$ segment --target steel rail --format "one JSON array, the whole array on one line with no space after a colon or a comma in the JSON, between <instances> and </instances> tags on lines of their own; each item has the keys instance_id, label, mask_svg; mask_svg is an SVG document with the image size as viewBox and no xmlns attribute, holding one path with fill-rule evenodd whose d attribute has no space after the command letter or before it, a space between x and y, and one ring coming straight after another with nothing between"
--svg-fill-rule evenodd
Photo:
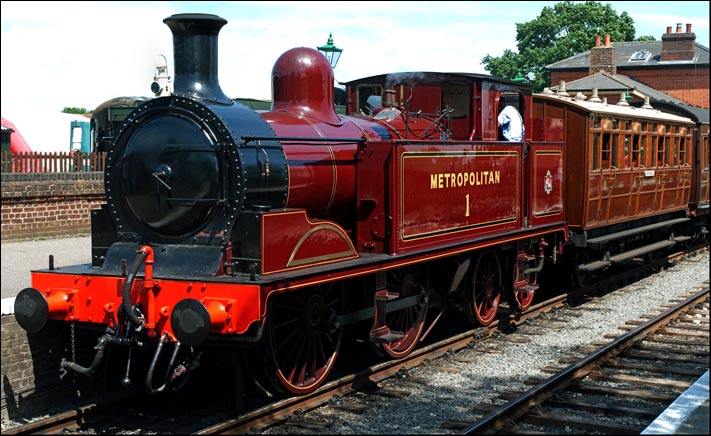
<instances>
[{"instance_id":1,"label":"steel rail","mask_svg":"<svg viewBox=\"0 0 711 436\"><path fill-rule=\"evenodd\" d=\"M474 424L463 430L461 434L495 434L504 429L508 422L515 421L527 413L533 407L551 398L555 391L567 386L576 380L586 376L603 363L615 357L631 345L667 324L670 319L707 299L709 295L709 286L670 308L631 331L612 341L608 344L557 374L533 387L517 398L495 410Z\"/></svg>"}]
</instances>

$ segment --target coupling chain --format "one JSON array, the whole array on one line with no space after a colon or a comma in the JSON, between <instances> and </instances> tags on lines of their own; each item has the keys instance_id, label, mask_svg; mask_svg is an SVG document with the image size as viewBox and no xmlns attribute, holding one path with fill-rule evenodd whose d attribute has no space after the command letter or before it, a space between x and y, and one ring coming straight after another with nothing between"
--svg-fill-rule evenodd
<instances>
[{"instance_id":1,"label":"coupling chain","mask_svg":"<svg viewBox=\"0 0 711 436\"><path fill-rule=\"evenodd\" d=\"M72 361L72 362L76 362L76 355L75 334L75 321L70 322L70 333Z\"/></svg>"}]
</instances>

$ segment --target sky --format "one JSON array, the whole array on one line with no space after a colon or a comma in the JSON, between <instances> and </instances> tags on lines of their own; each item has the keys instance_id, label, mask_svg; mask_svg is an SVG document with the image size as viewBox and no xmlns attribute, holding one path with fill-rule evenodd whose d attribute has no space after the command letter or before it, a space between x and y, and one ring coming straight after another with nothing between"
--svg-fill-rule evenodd
<instances>
[{"instance_id":1,"label":"sky","mask_svg":"<svg viewBox=\"0 0 711 436\"><path fill-rule=\"evenodd\" d=\"M176 13L206 13L218 15L228 21L219 33L218 52L218 79L223 92L230 97L271 99L270 75L274 63L281 54L294 47L325 45L331 32L336 46L344 50L335 71L335 80L343 82L387 72L426 70L487 73L480 61L487 55L498 57L507 49L516 51L516 23L525 23L537 18L545 6L553 6L560 1L339 1L335 2L303 1L103 1L81 2L62 1L40 2L1 1L2 34L0 40L3 63L0 93L2 116L14 122L35 151L45 151L48 145L35 143L29 138L49 129L38 126L39 114L54 114L66 107L93 109L108 99L120 96L152 96L150 89L157 60L164 55L172 76L172 34L162 20ZM697 43L709 47L709 1L600 1L612 6L618 15L625 11L633 18L637 36L650 35L660 40L669 25L675 31L677 23L691 24Z\"/></svg>"}]
</instances>

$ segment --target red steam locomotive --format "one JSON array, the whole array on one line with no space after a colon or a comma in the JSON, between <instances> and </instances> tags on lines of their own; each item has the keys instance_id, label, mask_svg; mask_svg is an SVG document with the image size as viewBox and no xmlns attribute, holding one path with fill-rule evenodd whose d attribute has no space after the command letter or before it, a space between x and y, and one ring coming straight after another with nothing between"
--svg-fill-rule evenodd
<instances>
[{"instance_id":1,"label":"red steam locomotive","mask_svg":"<svg viewBox=\"0 0 711 436\"><path fill-rule=\"evenodd\" d=\"M164 20L173 33L175 59L174 94L145 101L128 116L109 148L105 175L106 205L92 213L92 264L32 272L32 287L19 292L14 308L18 323L29 332L38 332L51 320L107 329L98 340L94 361L87 367L64 359L61 368L91 375L103 364L105 348L120 346L143 350L151 362L145 377L149 392L177 385L186 368L176 363L212 346L255 360L278 390L301 395L319 388L333 369L348 326L372 343L376 351L389 358L403 358L443 319L448 301L461 306L472 323L490 325L504 299L514 311L531 306L543 267L568 257L571 265L591 266L585 247L600 243L601 233L582 241L577 233L603 221L574 222L574 244L570 244L566 210L576 211L581 189L573 185L582 174L565 169L575 164L586 141L566 128L577 109L533 96L529 85L477 74L422 72L375 76L347 83L348 116L339 116L333 108L333 69L318 51L305 47L288 50L276 62L272 70L273 110L257 112L224 96L217 78L217 35L226 21L211 14L177 14ZM163 385L155 387L152 376L167 344L173 347ZM593 187L582 209L589 212L594 202L613 206L615 194ZM682 117L656 115L654 123L687 125ZM683 209L685 197L669 205L662 201L664 211ZM635 244L644 246L658 242L636 237Z\"/></svg>"}]
</instances>

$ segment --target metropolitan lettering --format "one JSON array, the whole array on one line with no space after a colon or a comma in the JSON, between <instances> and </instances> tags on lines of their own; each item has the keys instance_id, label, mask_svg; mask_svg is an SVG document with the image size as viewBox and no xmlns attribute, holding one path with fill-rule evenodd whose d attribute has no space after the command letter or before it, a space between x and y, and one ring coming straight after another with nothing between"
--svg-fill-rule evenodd
<instances>
[{"instance_id":1,"label":"metropolitan lettering","mask_svg":"<svg viewBox=\"0 0 711 436\"><path fill-rule=\"evenodd\" d=\"M460 187L499 184L500 182L500 171L479 171L475 172L468 172L446 173L431 174L430 179L430 185L431 189L440 189Z\"/></svg>"}]
</instances>

